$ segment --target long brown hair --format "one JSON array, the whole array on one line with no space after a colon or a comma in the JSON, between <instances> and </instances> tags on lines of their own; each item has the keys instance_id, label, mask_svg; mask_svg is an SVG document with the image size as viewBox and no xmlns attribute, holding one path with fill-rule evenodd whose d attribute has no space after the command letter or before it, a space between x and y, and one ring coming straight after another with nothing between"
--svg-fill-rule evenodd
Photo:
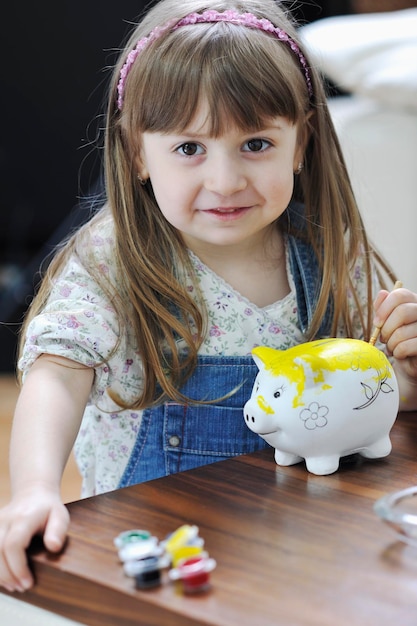
<instances>
[{"instance_id":1,"label":"long brown hair","mask_svg":"<svg viewBox=\"0 0 417 626\"><path fill-rule=\"evenodd\" d=\"M108 283L79 245L81 239L88 236L90 223L71 238L53 260L28 316L27 322L43 307L48 297L51 284L71 254L76 253L105 289L118 314L121 334L129 326L135 336L143 364L144 386L135 406L140 409L166 397L182 399L178 389L193 369L205 330L204 302L189 295L182 279L184 272L192 273L189 257L179 234L161 215L149 182L143 187L137 179L136 160L140 153L140 139L143 132L182 132L192 120L202 99L208 104L213 136L219 136L231 121L241 129L259 130L269 117L284 116L308 136L303 171L295 178L294 199L306 204L306 218L304 232L294 232L294 226L284 213L277 224L283 231L305 237L314 248L322 268L322 288L306 340L316 338L329 298L334 302L333 335L341 326L349 337L353 332L347 300L348 292L356 296L350 273L360 250L364 254L367 264L369 304L361 319L364 339L370 336L372 312L371 261L375 259L382 275L391 275L387 267L370 245L354 197L339 143L328 111L322 79L310 66L313 94L311 98L296 56L286 45L258 30L227 23L193 25L166 33L143 50L134 63L126 82L122 112L117 108L117 82L128 52L157 26L209 8L219 11L234 9L268 19L298 42L296 28L288 14L273 0L164 0L151 9L134 31L115 69L110 89L105 140L105 171L107 204L94 221L102 219L111 212L114 222L116 243L114 253L118 279L116 286Z\"/></svg>"}]
</instances>

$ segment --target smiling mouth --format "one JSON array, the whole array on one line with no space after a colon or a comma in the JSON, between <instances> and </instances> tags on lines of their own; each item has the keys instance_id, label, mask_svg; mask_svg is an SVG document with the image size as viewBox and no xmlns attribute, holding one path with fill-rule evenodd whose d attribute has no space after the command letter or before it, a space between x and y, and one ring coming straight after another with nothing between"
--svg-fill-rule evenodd
<instances>
[{"instance_id":1,"label":"smiling mouth","mask_svg":"<svg viewBox=\"0 0 417 626\"><path fill-rule=\"evenodd\" d=\"M241 207L228 207L230 208L222 207L217 207L209 209L208 208L208 212L211 212L223 214L228 214L232 213L239 212L249 209L251 207L245 206Z\"/></svg>"}]
</instances>

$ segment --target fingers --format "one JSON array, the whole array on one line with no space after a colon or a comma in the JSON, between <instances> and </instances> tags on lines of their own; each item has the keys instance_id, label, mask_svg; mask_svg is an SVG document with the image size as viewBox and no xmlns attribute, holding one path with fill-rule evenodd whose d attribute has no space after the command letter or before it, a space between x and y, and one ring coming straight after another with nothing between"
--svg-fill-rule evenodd
<instances>
[{"instance_id":1,"label":"fingers","mask_svg":"<svg viewBox=\"0 0 417 626\"><path fill-rule=\"evenodd\" d=\"M59 552L64 546L68 530L70 520L68 510L62 504L52 510L44 533L43 541L46 549L52 552Z\"/></svg>"},{"instance_id":2,"label":"fingers","mask_svg":"<svg viewBox=\"0 0 417 626\"><path fill-rule=\"evenodd\" d=\"M373 304L375 312L377 312L380 307L389 294L390 292L383 290L381 290L378 294Z\"/></svg>"},{"instance_id":3,"label":"fingers","mask_svg":"<svg viewBox=\"0 0 417 626\"><path fill-rule=\"evenodd\" d=\"M417 355L417 295L406 289L398 289L391 292L381 291L378 295L374 303L375 310L374 325L381 327L381 340L387 345L388 351L397 358L401 359Z\"/></svg>"},{"instance_id":4,"label":"fingers","mask_svg":"<svg viewBox=\"0 0 417 626\"><path fill-rule=\"evenodd\" d=\"M49 510L29 511L25 514L17 514L16 509L10 506L3 509L0 519L0 585L9 591L17 591L22 592L30 588L34 583L34 579L29 567L26 551L36 533L43 533L44 544L47 549L53 552L61 550L64 545L69 523L69 515L65 506L60 503L51 506Z\"/></svg>"},{"instance_id":5,"label":"fingers","mask_svg":"<svg viewBox=\"0 0 417 626\"><path fill-rule=\"evenodd\" d=\"M0 564L0 583L9 591L18 591L22 592L33 586L33 577L28 565L26 554L26 550L32 538L32 533L23 520L13 525L9 522L6 527L2 526L2 535L0 538L1 545Z\"/></svg>"}]
</instances>

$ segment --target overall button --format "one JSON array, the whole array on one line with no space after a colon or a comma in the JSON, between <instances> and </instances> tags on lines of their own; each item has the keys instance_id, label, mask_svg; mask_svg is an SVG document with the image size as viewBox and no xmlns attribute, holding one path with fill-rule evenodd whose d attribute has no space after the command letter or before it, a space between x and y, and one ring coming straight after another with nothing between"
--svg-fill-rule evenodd
<instances>
[{"instance_id":1,"label":"overall button","mask_svg":"<svg viewBox=\"0 0 417 626\"><path fill-rule=\"evenodd\" d=\"M177 447L179 446L181 442L180 438L176 435L171 435L168 441L170 446L173 447Z\"/></svg>"}]
</instances>

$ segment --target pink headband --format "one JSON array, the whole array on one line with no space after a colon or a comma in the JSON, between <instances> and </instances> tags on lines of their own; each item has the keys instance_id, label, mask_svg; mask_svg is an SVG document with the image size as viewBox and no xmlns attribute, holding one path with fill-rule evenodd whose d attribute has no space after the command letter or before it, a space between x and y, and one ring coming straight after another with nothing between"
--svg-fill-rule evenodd
<instances>
[{"instance_id":1,"label":"pink headband","mask_svg":"<svg viewBox=\"0 0 417 626\"><path fill-rule=\"evenodd\" d=\"M202 13L191 13L178 21L172 20L164 25L154 28L149 35L139 40L134 49L130 51L120 73L120 76L117 88L118 92L117 104L120 111L123 106L123 100L126 80L132 66L140 52L151 43L159 38L169 31L174 31L183 26L199 23L212 23L222 21L257 29L270 33L286 44L289 48L297 57L304 74L310 97L313 95L312 84L309 68L306 60L297 43L283 30L273 25L269 20L262 18L258 18L254 15L250 13L244 13L240 14L232 10L227 10L222 13L220 13L215 10L207 10Z\"/></svg>"}]
</instances>

